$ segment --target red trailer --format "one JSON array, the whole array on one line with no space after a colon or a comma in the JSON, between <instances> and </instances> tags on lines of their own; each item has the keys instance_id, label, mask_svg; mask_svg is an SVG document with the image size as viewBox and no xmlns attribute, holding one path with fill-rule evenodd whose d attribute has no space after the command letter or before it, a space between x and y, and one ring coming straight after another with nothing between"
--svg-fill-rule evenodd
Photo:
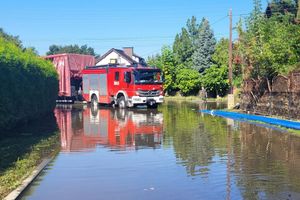
<instances>
[{"instance_id":1,"label":"red trailer","mask_svg":"<svg viewBox=\"0 0 300 200\"><path fill-rule=\"evenodd\" d=\"M59 99L72 99L77 95L79 90L82 90L82 75L81 73L85 66L91 66L95 65L95 60L94 56L89 55L73 54L66 53L64 54L59 54L46 56L44 57L46 60L50 60L54 65L59 75Z\"/></svg>"},{"instance_id":2,"label":"red trailer","mask_svg":"<svg viewBox=\"0 0 300 200\"><path fill-rule=\"evenodd\" d=\"M161 69L149 67L136 67L134 66L124 67L116 65L107 65L103 66L87 67L82 71L83 77L83 96L86 101L91 102L93 106L97 106L98 103L105 104L110 104L119 106L121 108L132 107L139 105L146 105L149 107L157 107L158 104L163 103L164 98L163 95L162 74Z\"/></svg>"}]
</instances>

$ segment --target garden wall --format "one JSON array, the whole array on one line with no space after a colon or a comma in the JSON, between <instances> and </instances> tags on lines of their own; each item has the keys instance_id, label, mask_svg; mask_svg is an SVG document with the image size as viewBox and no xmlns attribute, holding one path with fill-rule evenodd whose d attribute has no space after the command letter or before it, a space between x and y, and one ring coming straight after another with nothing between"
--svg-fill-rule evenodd
<instances>
[{"instance_id":1,"label":"garden wall","mask_svg":"<svg viewBox=\"0 0 300 200\"><path fill-rule=\"evenodd\" d=\"M251 79L244 82L241 98L241 109L247 112L265 115L272 115L281 116L287 118L300 119L300 72L294 72L285 77L281 75L274 77L272 81L268 81L267 79L263 78L256 80Z\"/></svg>"}]
</instances>

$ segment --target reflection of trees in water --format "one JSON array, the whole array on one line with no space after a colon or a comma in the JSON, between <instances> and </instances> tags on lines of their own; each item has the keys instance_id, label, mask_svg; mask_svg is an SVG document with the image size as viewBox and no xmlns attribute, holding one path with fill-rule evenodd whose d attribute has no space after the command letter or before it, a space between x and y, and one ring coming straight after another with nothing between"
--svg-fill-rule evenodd
<instances>
[{"instance_id":1,"label":"reflection of trees in water","mask_svg":"<svg viewBox=\"0 0 300 200\"><path fill-rule=\"evenodd\" d=\"M166 140L168 137L172 138L174 149L177 157L181 160L183 165L186 166L187 171L191 176L200 175L206 176L209 172L209 166L212 162L212 159L215 154L217 148L221 147L219 152L223 154L226 147L226 127L224 128L225 123L224 119L211 117L207 115L201 116L198 112L198 104L187 104L175 103L162 108L164 117L164 126Z\"/></svg>"},{"instance_id":2,"label":"reflection of trees in water","mask_svg":"<svg viewBox=\"0 0 300 200\"><path fill-rule=\"evenodd\" d=\"M208 115L202 115L197 112L197 105L176 103L171 103L162 107L164 119L164 145L173 145L177 157L180 163L186 166L187 173L192 176L200 175L207 176L210 172L210 167L213 157L217 156L221 157L220 162L226 162L227 179L223 181L227 182L229 198L230 196L231 185L234 184L239 188L243 199L300 199L297 193L300 193L300 138L287 133L283 133L276 130L245 123L238 123L217 117L215 118Z\"/></svg>"},{"instance_id":3,"label":"reflection of trees in water","mask_svg":"<svg viewBox=\"0 0 300 200\"><path fill-rule=\"evenodd\" d=\"M241 123L240 128L241 139L240 142L241 145L239 149L235 149L234 155L235 163L234 170L237 175L237 185L241 188L244 199L258 199L264 196L268 199L274 199L274 196L283 195L282 198L288 199L290 191L296 192L300 192L300 179L298 175L300 172L300 157L299 153L300 145L300 138L286 133L282 133L275 130L256 126L245 123Z\"/></svg>"},{"instance_id":4,"label":"reflection of trees in water","mask_svg":"<svg viewBox=\"0 0 300 200\"><path fill-rule=\"evenodd\" d=\"M205 175L209 172L209 168L206 167L211 163L212 158L214 155L214 150L212 144L212 139L210 135L202 130L199 130L199 132L195 132L191 134L191 141L189 145L187 147L187 151L188 149L187 155L182 155L180 156L180 147L178 148L177 149L175 145L174 148L178 150L179 155L181 158L182 159L186 161L186 165L188 173L193 176L198 175L196 174Z\"/></svg>"}]
</instances>

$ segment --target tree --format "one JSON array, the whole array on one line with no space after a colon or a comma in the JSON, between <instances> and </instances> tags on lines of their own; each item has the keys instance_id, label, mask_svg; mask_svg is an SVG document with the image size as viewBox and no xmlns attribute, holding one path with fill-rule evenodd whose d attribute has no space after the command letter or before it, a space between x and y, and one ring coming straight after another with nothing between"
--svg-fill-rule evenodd
<instances>
[{"instance_id":1,"label":"tree","mask_svg":"<svg viewBox=\"0 0 300 200\"><path fill-rule=\"evenodd\" d=\"M227 66L229 62L228 61L229 58L228 53L229 39L225 38L221 38L219 42L216 44L214 53L211 58L212 58L212 61L219 66Z\"/></svg>"},{"instance_id":2,"label":"tree","mask_svg":"<svg viewBox=\"0 0 300 200\"><path fill-rule=\"evenodd\" d=\"M267 17L271 17L275 15L285 15L289 13L290 14L294 16L292 17L295 17L297 13L297 3L293 0L272 0L268 5L266 9L265 13Z\"/></svg>"},{"instance_id":3,"label":"tree","mask_svg":"<svg viewBox=\"0 0 300 200\"><path fill-rule=\"evenodd\" d=\"M28 47L23 49L24 52L27 51L32 53L36 55L38 55L38 52L36 48L34 47Z\"/></svg>"},{"instance_id":4,"label":"tree","mask_svg":"<svg viewBox=\"0 0 300 200\"><path fill-rule=\"evenodd\" d=\"M211 96L216 97L217 95L224 96L228 90L229 86L228 81L228 70L227 66L222 66L212 65L211 67L205 70L204 74L201 75L201 85L209 92Z\"/></svg>"},{"instance_id":5,"label":"tree","mask_svg":"<svg viewBox=\"0 0 300 200\"><path fill-rule=\"evenodd\" d=\"M62 46L56 45L52 45L49 47L49 51L45 54L50 55L64 53L73 53L80 54L91 55L95 56L95 53L93 48L91 47L86 46L88 45L83 45L80 47L77 45L70 45Z\"/></svg>"},{"instance_id":6,"label":"tree","mask_svg":"<svg viewBox=\"0 0 300 200\"><path fill-rule=\"evenodd\" d=\"M182 29L181 33L176 35L175 40L173 46L173 50L175 58L177 62L182 64L185 66L190 66L191 64L191 57L193 53L193 48L192 41L186 28L182 28Z\"/></svg>"},{"instance_id":7,"label":"tree","mask_svg":"<svg viewBox=\"0 0 300 200\"><path fill-rule=\"evenodd\" d=\"M199 35L196 41L195 42L195 51L192 56L193 68L201 72L208 68L213 64L212 59L211 57L214 52L215 47L216 43L216 38L215 40L213 32L211 29L208 21L204 17L200 25Z\"/></svg>"},{"instance_id":8,"label":"tree","mask_svg":"<svg viewBox=\"0 0 300 200\"><path fill-rule=\"evenodd\" d=\"M197 70L187 68L183 68L178 71L176 78L177 86L180 90L181 94L182 94L185 96L190 95L194 95L198 93L199 92L201 80L200 79L200 75Z\"/></svg>"},{"instance_id":9,"label":"tree","mask_svg":"<svg viewBox=\"0 0 300 200\"><path fill-rule=\"evenodd\" d=\"M192 18L187 20L186 26L191 40L192 42L193 47L196 44L194 44L198 36L200 28L200 26L197 22L197 20L195 16L192 16Z\"/></svg>"},{"instance_id":10,"label":"tree","mask_svg":"<svg viewBox=\"0 0 300 200\"><path fill-rule=\"evenodd\" d=\"M279 74L285 74L294 69L299 62L300 58L299 46L300 40L299 36L300 32L300 27L292 22L289 14L285 15L282 15L279 20L278 16L273 16L269 18L262 17L256 17L254 21L253 18L247 19L248 28L242 35L243 39L242 44L245 51L245 56L248 60L249 67L251 68L251 74L252 78L265 77L271 80L275 76Z\"/></svg>"},{"instance_id":11,"label":"tree","mask_svg":"<svg viewBox=\"0 0 300 200\"><path fill-rule=\"evenodd\" d=\"M255 4L255 8L251 16L246 20L246 31L239 31L242 38L241 43L241 48L252 78L266 77L270 80L278 74L287 73L295 68L299 62L300 58L300 40L299 36L300 32L300 27L292 22L290 14L279 16L273 16L269 18L264 17L257 9L257 4Z\"/></svg>"},{"instance_id":12,"label":"tree","mask_svg":"<svg viewBox=\"0 0 300 200\"><path fill-rule=\"evenodd\" d=\"M229 39L225 38L221 38L218 42L215 47L215 51L213 55L212 54L212 59L213 63L217 65L219 67L224 67L224 68L228 67L229 59L228 53ZM236 87L240 87L242 80L242 75L243 75L241 59L239 53L239 42L237 42L232 46L234 46L233 51L233 83ZM228 78L227 76L226 79Z\"/></svg>"},{"instance_id":13,"label":"tree","mask_svg":"<svg viewBox=\"0 0 300 200\"><path fill-rule=\"evenodd\" d=\"M216 44L214 53L211 57L214 64L205 70L201 77L201 83L204 88L209 92L210 96L215 97L218 95L223 96L225 95L228 90L229 87L228 82L228 52L229 40L224 38L223 38ZM240 76L240 74L234 77L235 80L237 76Z\"/></svg>"},{"instance_id":14,"label":"tree","mask_svg":"<svg viewBox=\"0 0 300 200\"><path fill-rule=\"evenodd\" d=\"M162 49L161 62L162 69L164 77L164 91L168 93L172 92L172 91L176 90L176 83L175 85L176 77L176 67L175 60L173 52L171 48L167 46L164 46Z\"/></svg>"},{"instance_id":15,"label":"tree","mask_svg":"<svg viewBox=\"0 0 300 200\"><path fill-rule=\"evenodd\" d=\"M187 20L186 25L186 27L183 27L180 33L176 35L175 40L173 46L173 50L175 57L176 61L181 65L181 68L186 67L191 67L192 65L192 56L195 50L195 43L198 37L199 37L200 27L195 16L192 16L192 18Z\"/></svg>"},{"instance_id":16,"label":"tree","mask_svg":"<svg viewBox=\"0 0 300 200\"><path fill-rule=\"evenodd\" d=\"M158 68L162 69L163 65L162 64L162 58L160 54L155 54L157 55L148 56L146 63L150 66L158 67Z\"/></svg>"},{"instance_id":17,"label":"tree","mask_svg":"<svg viewBox=\"0 0 300 200\"><path fill-rule=\"evenodd\" d=\"M3 39L14 44L24 52L28 52L33 53L33 54L38 55L38 52L35 47L23 47L22 41L19 38L19 36L14 36L7 33L1 28L0 29L0 38L4 38Z\"/></svg>"},{"instance_id":18,"label":"tree","mask_svg":"<svg viewBox=\"0 0 300 200\"><path fill-rule=\"evenodd\" d=\"M6 40L10 42L12 42L18 47L22 49L23 47L22 42L19 38L19 36L14 36L7 34L1 27L0 30L0 37L5 39Z\"/></svg>"}]
</instances>

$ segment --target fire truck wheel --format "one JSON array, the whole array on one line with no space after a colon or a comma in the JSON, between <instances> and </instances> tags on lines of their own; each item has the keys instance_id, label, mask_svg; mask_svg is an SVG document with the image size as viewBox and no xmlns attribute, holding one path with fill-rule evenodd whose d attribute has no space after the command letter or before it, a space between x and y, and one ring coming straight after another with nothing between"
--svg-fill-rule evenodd
<instances>
[{"instance_id":1,"label":"fire truck wheel","mask_svg":"<svg viewBox=\"0 0 300 200\"><path fill-rule=\"evenodd\" d=\"M91 106L91 113L93 117L96 117L98 113L98 108L93 106Z\"/></svg>"},{"instance_id":2,"label":"fire truck wheel","mask_svg":"<svg viewBox=\"0 0 300 200\"><path fill-rule=\"evenodd\" d=\"M122 96L118 99L118 104L119 108L123 109L126 108L126 103L125 98L126 97Z\"/></svg>"},{"instance_id":3,"label":"fire truck wheel","mask_svg":"<svg viewBox=\"0 0 300 200\"><path fill-rule=\"evenodd\" d=\"M93 107L97 107L98 106L98 102L97 97L96 95L93 95L91 100L91 104Z\"/></svg>"}]
</instances>

